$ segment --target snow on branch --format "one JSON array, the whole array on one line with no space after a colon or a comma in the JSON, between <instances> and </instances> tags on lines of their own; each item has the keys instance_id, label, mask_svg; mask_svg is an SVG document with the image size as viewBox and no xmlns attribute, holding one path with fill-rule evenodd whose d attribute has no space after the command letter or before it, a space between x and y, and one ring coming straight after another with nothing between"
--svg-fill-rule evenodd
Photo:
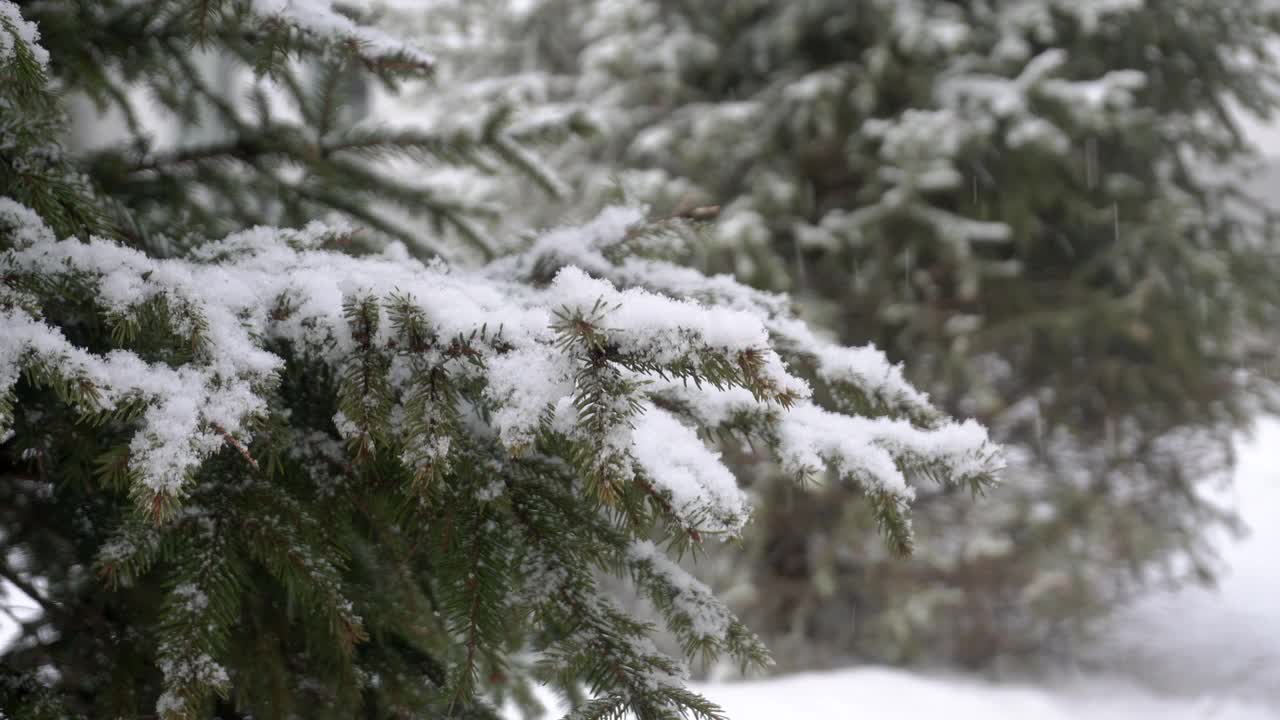
<instances>
[{"instance_id":1,"label":"snow on branch","mask_svg":"<svg viewBox=\"0 0 1280 720\"><path fill-rule=\"evenodd\" d=\"M665 407L675 407L696 426L713 431L739 431L765 440L786 472L806 478L826 467L884 502L886 527L901 520L899 541L909 548L911 531L902 514L915 493L907 480L916 476L981 488L1003 468L1003 457L981 426L972 421L959 423L946 419L923 394L906 382L901 369L872 346L851 348L823 339L793 314L786 297L749 288L724 275L709 277L691 269L622 250L650 228L637 208L609 208L581 228L560 228L541 235L527 251L498 260L489 267L491 275L535 280L553 275L553 287L572 277L577 284L596 282L594 289L574 291L580 302L592 297L621 302L624 294L610 295L612 286L585 278L587 273L632 288L624 293L652 302L647 322L656 323L647 330L678 334L662 340L665 351L679 355L699 322L715 321L717 333L740 333L737 342L769 343L771 375L789 390L784 400L759 396L740 386L717 386L640 370L631 379ZM653 425L665 426L661 443L639 443L642 465L663 466L666 477L684 477L685 486L668 488L677 498L690 486L721 487L707 457L686 451L675 429L683 427L675 416L646 406L635 423L637 437L644 438ZM839 413L812 402L805 378L792 374L801 369L829 390ZM693 323L685 313L705 306L715 309ZM726 495L721 507L731 507L737 500ZM635 320L623 320L632 331L638 328Z\"/></svg>"},{"instance_id":2,"label":"snow on branch","mask_svg":"<svg viewBox=\"0 0 1280 720\"><path fill-rule=\"evenodd\" d=\"M979 486L1003 467L1002 455L989 439L986 430L973 420L938 422L926 429L903 419L846 415L826 410L810 401L801 401L788 408L760 404L740 388L699 388L678 382L657 380L649 383L649 391L666 405L679 408L700 426L715 431L740 431L759 436L769 444L782 470L795 477L809 477L829 466L843 479L869 492L885 495L906 506L916 495L909 481L914 476L930 476L948 483Z\"/></svg>"},{"instance_id":3,"label":"snow on branch","mask_svg":"<svg viewBox=\"0 0 1280 720\"><path fill-rule=\"evenodd\" d=\"M745 494L739 489L735 477L722 463L718 454L709 449L691 428L683 424L674 415L649 405L636 421L632 435L634 455L648 477L653 478L657 486L669 494L674 511L684 527L700 528L704 532L737 536L749 516L749 504ZM718 514L706 518L700 515L708 506Z\"/></svg>"},{"instance_id":4,"label":"snow on branch","mask_svg":"<svg viewBox=\"0 0 1280 720\"><path fill-rule=\"evenodd\" d=\"M121 410L127 402L145 403L142 428L130 443L131 465L154 495L169 495L179 492L183 478L224 443L224 434L240 431L245 419L267 409L264 398L245 382L221 382L211 370L196 368L174 369L162 364L148 363L131 352L115 351L99 357L71 344L60 331L17 308L0 308L0 333L6 340L0 351L0 396L11 393L21 371L49 378L49 383L75 387L75 393L67 396L82 413L89 416ZM9 412L0 413L0 435L8 430Z\"/></svg>"},{"instance_id":5,"label":"snow on branch","mask_svg":"<svg viewBox=\"0 0 1280 720\"><path fill-rule=\"evenodd\" d=\"M903 510L913 495L906 479L919 466L946 479L990 478L1000 467L999 455L976 423L946 423L876 350L843 348L821 341L782 308L782 299L652 261L610 265L597 249L635 233L642 218L636 211L612 209L582 229L550 232L537 248L577 249L582 267L562 267L543 285L532 284L520 274L532 257L507 259L477 273L411 260L399 245L377 256L353 257L319 248L351 231L314 224L297 231L257 227L204 246L185 259L155 259L105 240L56 240L34 214L11 200L0 200L2 294L0 298L0 434L8 430L19 375L60 390L63 400L85 415L125 417L136 424L127 462L139 499L158 519L173 513L202 463L219 450L236 453L257 470L249 449L256 423L271 412L269 397L288 361L327 364L341 380L335 429L357 452L372 452L388 441L416 468L448 461L452 434L467 433L465 443L493 441L517 455L543 438L560 437L584 471L599 472L603 481L641 486L689 536L738 534L750 511L730 472L694 429L714 429L732 417L754 416L785 469L803 475L827 465ZM115 348L99 354L70 342L45 294L52 287L81 299L114 330ZM811 364L819 381L926 422L853 416L822 409L809 400L810 386L787 363ZM182 363L165 362L129 348L134 328L159 315L174 346L190 354ZM422 389L445 376L479 391L428 403ZM659 407L659 401L683 407L678 414ZM483 428L459 419L485 417Z\"/></svg>"},{"instance_id":6,"label":"snow on branch","mask_svg":"<svg viewBox=\"0 0 1280 720\"><path fill-rule=\"evenodd\" d=\"M39 69L43 71L47 68L49 58L48 53L39 43L40 34L36 25L24 19L18 7L10 0L0 0L0 66L18 60L28 59L35 62Z\"/></svg>"},{"instance_id":7,"label":"snow on branch","mask_svg":"<svg viewBox=\"0 0 1280 720\"><path fill-rule=\"evenodd\" d=\"M490 266L496 273L527 277L543 274L549 269L568 264L623 286L645 288L659 293L745 313L763 326L775 348L786 358L812 363L821 381L862 394L880 407L927 422L940 416L926 395L907 383L900 366L892 364L875 346L849 348L821 337L793 314L787 296L761 291L744 285L727 275L710 276L670 262L628 254L616 262L609 257L640 232L646 218L637 208L610 207L582 227L554 229L541 235L525 252L498 260Z\"/></svg>"},{"instance_id":8,"label":"snow on branch","mask_svg":"<svg viewBox=\"0 0 1280 720\"><path fill-rule=\"evenodd\" d=\"M265 18L281 20L307 34L321 40L338 39L355 44L363 57L379 64L405 64L419 70L428 70L434 66L434 59L430 54L377 28L359 24L333 8L331 0L252 0L251 5L254 13Z\"/></svg>"}]
</instances>

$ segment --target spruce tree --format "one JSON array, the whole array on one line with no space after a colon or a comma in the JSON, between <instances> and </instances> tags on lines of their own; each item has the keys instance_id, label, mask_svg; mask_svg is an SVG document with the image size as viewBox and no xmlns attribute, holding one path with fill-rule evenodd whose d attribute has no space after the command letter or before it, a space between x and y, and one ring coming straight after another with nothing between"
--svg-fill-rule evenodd
<instances>
[{"instance_id":1,"label":"spruce tree","mask_svg":"<svg viewBox=\"0 0 1280 720\"><path fill-rule=\"evenodd\" d=\"M787 300L671 263L688 221L612 206L584 225L545 232L524 250L475 267L442 259L455 247L488 248L482 209L441 200L449 167L536 172L510 111L441 134L350 125L341 109L357 74L389 83L431 72L433 58L318 1L0 2L0 434L0 586L40 606L0 655L0 714L17 719L84 717L237 718L494 717L504 701L536 712L535 683L547 683L567 697L573 718L721 718L720 710L685 687L685 662L724 656L748 668L768 663L766 648L721 602L672 559L739 536L751 512L746 496L705 436L747 438L798 479L828 470L863 493L892 549L910 550L909 504L921 479L982 489L1003 463L979 424L946 420L877 351L827 342L792 314ZM663 655L650 639L656 628L623 612L601 581L624 577L656 607L685 657ZM77 92L124 118L121 142L69 127L68 107ZM211 56L258 73L242 96L239 82L209 83L199 58ZM219 117L215 139L183 144L187 129L211 110ZM412 186L390 159L421 161L434 186ZM172 147L156 141L165 123L179 131Z\"/></svg>"},{"instance_id":2,"label":"spruce tree","mask_svg":"<svg viewBox=\"0 0 1280 720\"><path fill-rule=\"evenodd\" d=\"M717 207L720 222L689 248L688 259L761 288L789 291L807 315L850 343L875 342L950 412L978 416L1015 452L1018 481L977 506L943 488L916 504L929 532L912 562L897 562L868 541L866 516L841 488L802 494L786 483L757 483L765 509L745 565L733 559L721 582L748 585L742 611L779 643L794 638L793 664L824 663L854 657L899 660L925 655L981 665L1005 654L1053 650L1075 620L1115 605L1155 578L1210 578L1215 568L1205 533L1233 519L1204 492L1230 468L1230 438L1273 393L1266 374L1276 319L1274 218L1242 189L1251 155L1235 119L1240 111L1266 117L1275 108L1277 76L1269 54L1280 29L1280 15L1269 3L1017 0L861 0L684 2L651 0L624 3L539 0L506 17L515 45L488 73L496 78L546 78L538 87L545 101L590 104L603 134L561 155L576 191L569 196L585 212L617 190L675 216Z\"/></svg>"}]
</instances>

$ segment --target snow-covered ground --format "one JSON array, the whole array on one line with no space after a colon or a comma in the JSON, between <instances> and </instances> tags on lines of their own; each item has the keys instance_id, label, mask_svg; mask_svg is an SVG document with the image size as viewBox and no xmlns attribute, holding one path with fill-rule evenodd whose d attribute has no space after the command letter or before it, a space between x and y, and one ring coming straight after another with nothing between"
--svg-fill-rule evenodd
<instances>
[{"instance_id":1,"label":"snow-covered ground","mask_svg":"<svg viewBox=\"0 0 1280 720\"><path fill-rule=\"evenodd\" d=\"M1231 698L1208 696L1191 698L1162 695L1134 685L1102 677L1086 678L1045 686L986 684L960 678L927 677L903 671L872 668L793 676L762 682L705 686L701 690L725 709L732 720L769 720L811 718L818 720L851 720L875 717L892 717L896 720L1167 720L1277 720L1280 710L1273 705Z\"/></svg>"}]
</instances>

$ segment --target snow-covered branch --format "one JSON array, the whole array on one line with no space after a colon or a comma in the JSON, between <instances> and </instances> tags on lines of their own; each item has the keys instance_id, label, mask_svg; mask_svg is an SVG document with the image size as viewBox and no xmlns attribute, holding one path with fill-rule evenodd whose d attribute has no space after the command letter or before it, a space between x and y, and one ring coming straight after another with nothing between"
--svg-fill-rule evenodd
<instances>
[{"instance_id":1,"label":"snow-covered branch","mask_svg":"<svg viewBox=\"0 0 1280 720\"><path fill-rule=\"evenodd\" d=\"M761 412L784 469L804 475L828 465L873 491L890 493L904 505L912 496L902 468L924 461L959 478L989 477L1000 468L998 456L978 426L947 424L878 352L821 342L805 325L785 312L781 298L649 260L609 264L599 250L640 230L643 219L635 210L611 209L583 228L550 231L530 253L473 273L422 264L395 247L380 256L354 257L319 249L321 243L351 230L312 225L298 231L256 228L205 246L188 258L160 260L101 239L59 241L18 204L5 200L3 220L14 231L0 266L10 286L2 311L6 341L0 371L6 395L24 371L76 389L69 397L84 414L112 413L134 405L140 413L129 465L149 502L165 507L183 495L202 462L226 445L251 442L253 423L268 414L268 394L287 359L278 348L315 358L339 371L364 354L387 359L384 376L364 380L384 384L393 404L401 404L415 381L415 368L438 367L476 380L485 390L467 402L483 404L495 435L515 453L548 431L583 439L583 423L608 409L579 403L583 369L609 363L639 380L612 400L640 411L608 445L664 494L681 523L707 531L736 534L750 514L730 472L681 419L651 405L650 395L679 383L687 421L711 424L727 414ZM123 347L95 354L68 341L57 324L66 319L42 317L36 279L78 287L103 319L126 328L157 302L167 309L168 334L193 351L191 360L174 367ZM809 383L789 368L787 358L812 359L819 380L929 422L851 417L820 409L809 400ZM551 248L584 267L563 267L540 289L519 282L519 271ZM555 327L566 317L588 327L600 353L567 351ZM339 413L334 424L349 439L370 431L360 413ZM393 309L420 319L416 337L393 319ZM403 437L405 429L392 420L391 437Z\"/></svg>"}]
</instances>

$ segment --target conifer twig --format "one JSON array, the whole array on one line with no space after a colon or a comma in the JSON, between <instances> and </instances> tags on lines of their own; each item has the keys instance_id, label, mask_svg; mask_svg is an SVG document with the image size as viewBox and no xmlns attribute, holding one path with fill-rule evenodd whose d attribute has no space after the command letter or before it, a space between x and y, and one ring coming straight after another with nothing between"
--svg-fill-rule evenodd
<instances>
[{"instance_id":1,"label":"conifer twig","mask_svg":"<svg viewBox=\"0 0 1280 720\"><path fill-rule=\"evenodd\" d=\"M220 424L214 421L210 426L221 435L226 443L237 451L255 471L259 470L259 463L252 455L246 446L237 439Z\"/></svg>"}]
</instances>

